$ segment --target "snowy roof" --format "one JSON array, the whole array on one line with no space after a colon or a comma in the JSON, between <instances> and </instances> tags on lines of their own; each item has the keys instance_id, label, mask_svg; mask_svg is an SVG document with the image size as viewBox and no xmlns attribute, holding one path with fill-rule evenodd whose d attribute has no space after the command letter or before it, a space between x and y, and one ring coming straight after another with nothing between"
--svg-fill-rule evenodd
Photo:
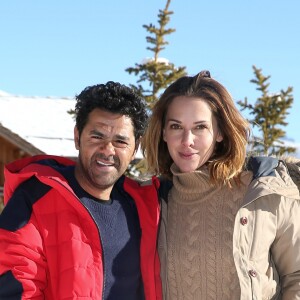
<instances>
[{"instance_id":1,"label":"snowy roof","mask_svg":"<svg viewBox=\"0 0 300 300\"><path fill-rule=\"evenodd\" d=\"M26 148L31 150L30 154L40 154L40 151L46 154L56 155L68 157L78 157L78 152L75 148L73 136L75 122L72 115L67 112L75 108L75 98L39 97L28 97L12 95L0 90L0 127L2 126L15 141L20 140L19 144L24 145L24 141L30 144ZM143 158L140 150L136 153L136 158Z\"/></svg>"},{"instance_id":2,"label":"snowy roof","mask_svg":"<svg viewBox=\"0 0 300 300\"><path fill-rule=\"evenodd\" d=\"M41 151L47 154L57 155L71 157L77 157L78 153L74 146L73 137L73 131L75 123L73 117L67 112L75 107L75 99L71 98L39 97L32 97L16 96L0 91L0 125L9 130Z\"/></svg>"}]
</instances>

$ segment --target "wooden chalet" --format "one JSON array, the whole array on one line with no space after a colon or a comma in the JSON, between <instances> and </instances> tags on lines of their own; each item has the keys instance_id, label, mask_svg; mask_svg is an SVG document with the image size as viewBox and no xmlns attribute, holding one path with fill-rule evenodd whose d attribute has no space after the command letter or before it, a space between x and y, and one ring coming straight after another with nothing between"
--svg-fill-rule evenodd
<instances>
[{"instance_id":1,"label":"wooden chalet","mask_svg":"<svg viewBox=\"0 0 300 300\"><path fill-rule=\"evenodd\" d=\"M9 163L15 160L26 157L41 154L50 154L68 157L72 159L76 159L77 155L73 140L74 119L68 112L75 107L75 100L70 98L36 97L26 97L11 95L7 93L0 91L0 213L3 205L4 166Z\"/></svg>"},{"instance_id":2,"label":"wooden chalet","mask_svg":"<svg viewBox=\"0 0 300 300\"><path fill-rule=\"evenodd\" d=\"M0 176L0 202L4 201L3 200L3 192L4 176L3 172L4 168L4 165L15 160L26 157L38 154L44 154L44 152L38 149L33 145L29 143L13 132L7 128L3 127L0 123L0 171L1 169ZM1 210L1 203L0 208Z\"/></svg>"}]
</instances>

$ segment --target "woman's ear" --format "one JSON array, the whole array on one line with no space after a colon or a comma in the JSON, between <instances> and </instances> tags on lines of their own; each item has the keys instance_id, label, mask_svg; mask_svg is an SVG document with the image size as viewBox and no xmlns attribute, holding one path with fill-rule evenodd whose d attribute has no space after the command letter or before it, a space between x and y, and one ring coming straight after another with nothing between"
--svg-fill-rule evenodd
<instances>
[{"instance_id":1,"label":"woman's ear","mask_svg":"<svg viewBox=\"0 0 300 300\"><path fill-rule=\"evenodd\" d=\"M220 142L223 141L223 135L219 132L221 131L219 131L216 138L216 142Z\"/></svg>"},{"instance_id":2,"label":"woman's ear","mask_svg":"<svg viewBox=\"0 0 300 300\"><path fill-rule=\"evenodd\" d=\"M163 129L163 139L166 143L165 129Z\"/></svg>"}]
</instances>

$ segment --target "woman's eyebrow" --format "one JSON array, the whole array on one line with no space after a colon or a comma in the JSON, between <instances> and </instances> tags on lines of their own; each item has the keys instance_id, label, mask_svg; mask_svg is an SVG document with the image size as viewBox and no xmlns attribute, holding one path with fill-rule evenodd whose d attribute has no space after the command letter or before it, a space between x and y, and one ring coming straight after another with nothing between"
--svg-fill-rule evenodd
<instances>
[{"instance_id":1,"label":"woman's eyebrow","mask_svg":"<svg viewBox=\"0 0 300 300\"><path fill-rule=\"evenodd\" d=\"M201 120L193 122L193 124L199 124L211 122L208 120ZM166 121L168 122L174 122L182 124L181 123L183 122L178 120L171 118Z\"/></svg>"},{"instance_id":2,"label":"woman's eyebrow","mask_svg":"<svg viewBox=\"0 0 300 300\"><path fill-rule=\"evenodd\" d=\"M173 122L182 123L181 121L171 118L166 120L168 121L166 122L171 122L169 121Z\"/></svg>"}]
</instances>

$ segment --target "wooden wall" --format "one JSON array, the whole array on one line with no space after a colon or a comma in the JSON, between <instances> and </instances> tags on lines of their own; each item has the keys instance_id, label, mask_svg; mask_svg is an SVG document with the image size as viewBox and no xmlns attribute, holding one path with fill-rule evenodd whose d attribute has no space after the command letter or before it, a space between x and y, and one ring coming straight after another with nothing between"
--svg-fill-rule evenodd
<instances>
[{"instance_id":1,"label":"wooden wall","mask_svg":"<svg viewBox=\"0 0 300 300\"><path fill-rule=\"evenodd\" d=\"M27 157L38 154L43 154L43 152L33 146L32 147L28 147L28 146L25 142L24 147L23 149L22 145L24 145L19 141L20 146L15 146L17 145L13 144L7 139L2 136L0 136L0 214L3 208L3 188L2 190L4 183L4 166L9 163L15 160ZM66 157L75 161L77 160L77 157ZM28 150L23 150L26 149Z\"/></svg>"},{"instance_id":2,"label":"wooden wall","mask_svg":"<svg viewBox=\"0 0 300 300\"><path fill-rule=\"evenodd\" d=\"M4 165L13 161L17 159L30 156L28 153L26 153L2 137L0 135L0 187L3 187L4 183ZM3 205L3 198L2 189L0 189L0 212L1 212Z\"/></svg>"}]
</instances>

